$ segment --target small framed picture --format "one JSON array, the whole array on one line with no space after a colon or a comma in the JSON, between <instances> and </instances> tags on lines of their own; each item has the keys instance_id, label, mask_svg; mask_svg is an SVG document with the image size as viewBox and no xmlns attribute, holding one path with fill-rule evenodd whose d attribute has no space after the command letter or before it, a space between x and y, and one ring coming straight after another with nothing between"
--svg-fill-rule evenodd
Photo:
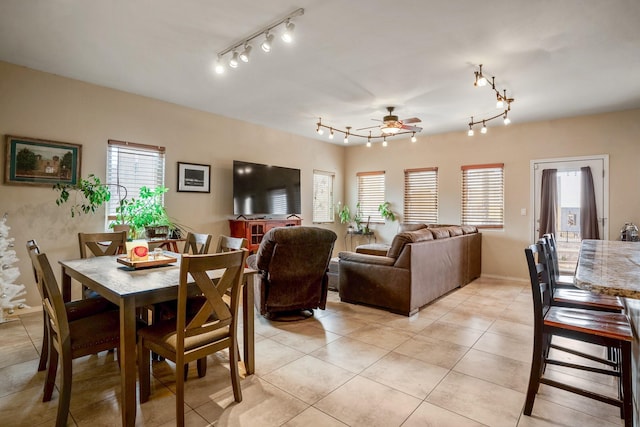
<instances>
[{"instance_id":1,"label":"small framed picture","mask_svg":"<svg viewBox=\"0 0 640 427\"><path fill-rule=\"evenodd\" d=\"M41 186L52 186L57 183L76 185L80 176L81 154L82 145L76 144L7 135L6 142L5 183L9 184Z\"/></svg>"},{"instance_id":2,"label":"small framed picture","mask_svg":"<svg viewBox=\"0 0 640 427\"><path fill-rule=\"evenodd\" d=\"M178 192L199 192L210 193L210 165L178 162Z\"/></svg>"}]
</instances>

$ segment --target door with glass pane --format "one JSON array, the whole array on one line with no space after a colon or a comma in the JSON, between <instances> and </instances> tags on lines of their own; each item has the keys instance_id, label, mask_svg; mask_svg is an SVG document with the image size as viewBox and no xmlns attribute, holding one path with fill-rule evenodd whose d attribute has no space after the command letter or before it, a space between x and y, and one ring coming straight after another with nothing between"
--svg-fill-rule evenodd
<instances>
[{"instance_id":1,"label":"door with glass pane","mask_svg":"<svg viewBox=\"0 0 640 427\"><path fill-rule=\"evenodd\" d=\"M536 160L532 161L534 222L532 241L537 240L539 231L540 221L541 193L542 172L546 169L557 169L557 185L556 238L558 245L558 252L561 271L571 273L575 270L580 244L582 237L580 233L580 219L581 167L590 167L593 179L600 236L603 240L608 240L608 227L605 226L608 215L608 155L601 156L559 159Z\"/></svg>"}]
</instances>

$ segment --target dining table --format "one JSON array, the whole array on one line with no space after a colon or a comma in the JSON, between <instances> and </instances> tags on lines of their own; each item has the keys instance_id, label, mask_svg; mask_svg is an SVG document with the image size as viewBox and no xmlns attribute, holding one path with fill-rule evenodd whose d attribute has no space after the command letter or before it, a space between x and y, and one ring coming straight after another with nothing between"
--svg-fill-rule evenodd
<instances>
[{"instance_id":1,"label":"dining table","mask_svg":"<svg viewBox=\"0 0 640 427\"><path fill-rule=\"evenodd\" d=\"M72 279L76 280L118 306L120 310L120 349L119 356L121 377L122 403L122 426L135 426L137 400L136 391L136 339L137 309L158 303L177 299L181 254L166 252L163 255L177 259L169 264L137 269L119 263L117 258L124 255L107 256L60 261L62 272L61 276L62 294L65 301L71 301L71 291ZM253 374L255 370L254 351L254 299L252 279L257 270L245 268L244 273L242 297L243 319L243 341L244 347L242 364L247 375ZM210 275L213 279L221 277L223 270L216 270ZM197 286L193 283L193 292L197 293Z\"/></svg>"},{"instance_id":2,"label":"dining table","mask_svg":"<svg viewBox=\"0 0 640 427\"><path fill-rule=\"evenodd\" d=\"M590 240L582 240L574 281L576 287L597 293L621 297L625 307L625 312L629 318L632 327L634 338L632 344L632 383L634 398L634 419L636 427L640 418L640 318L640 242L624 241Z\"/></svg>"}]
</instances>

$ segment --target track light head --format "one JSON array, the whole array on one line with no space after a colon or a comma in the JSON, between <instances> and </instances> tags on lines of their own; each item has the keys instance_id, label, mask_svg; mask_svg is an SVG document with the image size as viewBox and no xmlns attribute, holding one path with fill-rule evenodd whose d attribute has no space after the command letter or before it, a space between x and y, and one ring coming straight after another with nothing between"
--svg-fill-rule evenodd
<instances>
[{"instance_id":1,"label":"track light head","mask_svg":"<svg viewBox=\"0 0 640 427\"><path fill-rule=\"evenodd\" d=\"M289 20L287 20L287 22L285 26L285 30L281 36L282 40L287 43L291 43L293 40L293 32L295 28L295 25Z\"/></svg>"},{"instance_id":2,"label":"track light head","mask_svg":"<svg viewBox=\"0 0 640 427\"><path fill-rule=\"evenodd\" d=\"M482 64L480 64L479 67L479 71L474 72L475 76L475 79L474 86L479 87L486 86L487 84L487 80L482 73Z\"/></svg>"},{"instance_id":3,"label":"track light head","mask_svg":"<svg viewBox=\"0 0 640 427\"><path fill-rule=\"evenodd\" d=\"M329 140L330 139L334 139L334 132L332 128L330 128Z\"/></svg>"},{"instance_id":4,"label":"track light head","mask_svg":"<svg viewBox=\"0 0 640 427\"><path fill-rule=\"evenodd\" d=\"M225 72L225 68L222 62L222 58L219 56L216 62L214 69L217 75L218 74L222 74Z\"/></svg>"},{"instance_id":5,"label":"track light head","mask_svg":"<svg viewBox=\"0 0 640 427\"><path fill-rule=\"evenodd\" d=\"M512 122L511 121L508 116L507 113L507 111L506 110L503 117L504 117L503 123L504 121L504 125L508 125Z\"/></svg>"},{"instance_id":6,"label":"track light head","mask_svg":"<svg viewBox=\"0 0 640 427\"><path fill-rule=\"evenodd\" d=\"M481 133L483 134L486 134L487 132L487 128L485 123L483 120L483 125L481 129Z\"/></svg>"},{"instance_id":7,"label":"track light head","mask_svg":"<svg viewBox=\"0 0 640 427\"><path fill-rule=\"evenodd\" d=\"M237 68L239 63L238 62L238 52L234 50L231 58L229 61L229 66L232 68Z\"/></svg>"},{"instance_id":8,"label":"track light head","mask_svg":"<svg viewBox=\"0 0 640 427\"><path fill-rule=\"evenodd\" d=\"M244 49L240 55L239 56L240 60L243 62L247 63L249 62L249 58L252 48L252 46L246 43L245 42Z\"/></svg>"},{"instance_id":9,"label":"track light head","mask_svg":"<svg viewBox=\"0 0 640 427\"><path fill-rule=\"evenodd\" d=\"M261 43L261 48L264 52L268 53L271 51L273 42L274 36L267 31L265 34L265 40Z\"/></svg>"},{"instance_id":10,"label":"track light head","mask_svg":"<svg viewBox=\"0 0 640 427\"><path fill-rule=\"evenodd\" d=\"M417 139L415 136L415 132L414 131L411 138L411 142L414 143L418 140Z\"/></svg>"}]
</instances>

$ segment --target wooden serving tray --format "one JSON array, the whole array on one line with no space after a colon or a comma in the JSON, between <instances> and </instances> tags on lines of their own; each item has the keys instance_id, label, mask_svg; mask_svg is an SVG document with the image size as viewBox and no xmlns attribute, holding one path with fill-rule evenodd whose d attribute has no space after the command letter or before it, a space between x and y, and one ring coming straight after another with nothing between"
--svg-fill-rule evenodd
<instances>
[{"instance_id":1,"label":"wooden serving tray","mask_svg":"<svg viewBox=\"0 0 640 427\"><path fill-rule=\"evenodd\" d=\"M141 261L132 261L128 259L126 255L117 258L117 262L134 269L153 267L162 266L177 262L177 258L163 255L158 259Z\"/></svg>"}]
</instances>

